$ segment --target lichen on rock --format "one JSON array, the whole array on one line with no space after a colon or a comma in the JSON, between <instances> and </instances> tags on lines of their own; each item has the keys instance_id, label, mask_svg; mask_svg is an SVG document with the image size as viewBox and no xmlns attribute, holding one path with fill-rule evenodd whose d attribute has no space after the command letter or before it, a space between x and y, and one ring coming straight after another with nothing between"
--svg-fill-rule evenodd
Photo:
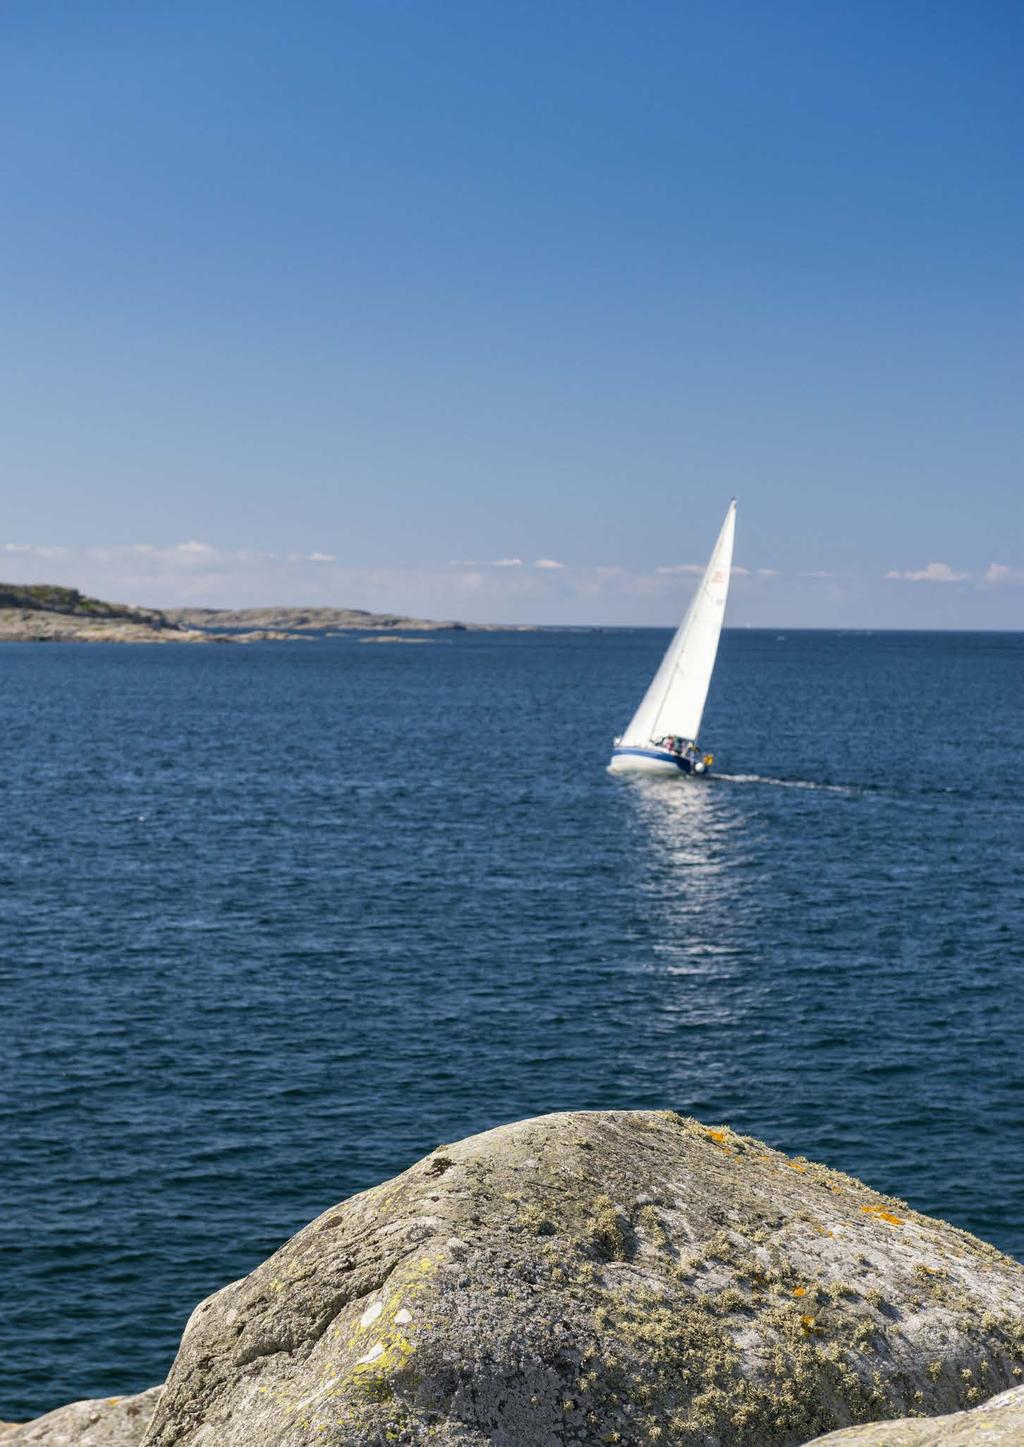
<instances>
[{"instance_id":1,"label":"lichen on rock","mask_svg":"<svg viewBox=\"0 0 1024 1447\"><path fill-rule=\"evenodd\" d=\"M156 1387L133 1396L90 1399L68 1404L28 1423L9 1426L5 1432L0 1424L0 1439L5 1447L138 1447L163 1389Z\"/></svg>"},{"instance_id":2,"label":"lichen on rock","mask_svg":"<svg viewBox=\"0 0 1024 1447\"><path fill-rule=\"evenodd\" d=\"M841 1430L818 1439L807 1447L1019 1447L1024 1441L1024 1385L1009 1390L972 1409L935 1418L889 1421Z\"/></svg>"},{"instance_id":3,"label":"lichen on rock","mask_svg":"<svg viewBox=\"0 0 1024 1447\"><path fill-rule=\"evenodd\" d=\"M955 1412L1015 1384L1024 1372L1024 1268L964 1232L924 1216L838 1172L787 1157L748 1137L665 1112L562 1113L504 1126L437 1151L394 1180L354 1197L314 1221L253 1273L201 1304L190 1322L144 1447L373 1447L387 1443L446 1447L647 1447L789 1447L858 1422Z\"/></svg>"}]
</instances>

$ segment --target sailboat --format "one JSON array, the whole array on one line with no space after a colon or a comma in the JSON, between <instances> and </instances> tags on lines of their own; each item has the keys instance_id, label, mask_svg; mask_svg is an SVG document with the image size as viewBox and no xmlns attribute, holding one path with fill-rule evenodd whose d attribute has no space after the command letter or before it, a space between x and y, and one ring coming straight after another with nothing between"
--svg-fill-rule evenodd
<instances>
[{"instance_id":1,"label":"sailboat","mask_svg":"<svg viewBox=\"0 0 1024 1447\"><path fill-rule=\"evenodd\" d=\"M640 773L665 776L706 775L714 762L712 753L702 754L696 742L717 653L730 580L735 525L736 499L730 505L704 574L692 600L637 711L622 736L615 740L609 771L616 773Z\"/></svg>"}]
</instances>

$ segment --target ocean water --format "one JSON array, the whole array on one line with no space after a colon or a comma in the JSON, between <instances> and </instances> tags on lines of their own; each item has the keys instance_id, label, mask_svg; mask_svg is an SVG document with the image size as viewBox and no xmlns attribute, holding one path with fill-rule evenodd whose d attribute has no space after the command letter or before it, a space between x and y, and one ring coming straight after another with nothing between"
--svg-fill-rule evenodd
<instances>
[{"instance_id":1,"label":"ocean water","mask_svg":"<svg viewBox=\"0 0 1024 1447\"><path fill-rule=\"evenodd\" d=\"M609 747L645 687L669 635L639 631L449 634L418 646L363 644L353 638L246 647L7 645L0 648L0 999L0 1294L0 1419L28 1417L80 1396L131 1392L163 1379L187 1315L201 1297L251 1268L320 1210L400 1170L436 1144L523 1115L564 1108L673 1107L828 1162L1024 1256L1024 635L727 632L702 732L720 767L713 781L636 782L606 775Z\"/></svg>"}]
</instances>

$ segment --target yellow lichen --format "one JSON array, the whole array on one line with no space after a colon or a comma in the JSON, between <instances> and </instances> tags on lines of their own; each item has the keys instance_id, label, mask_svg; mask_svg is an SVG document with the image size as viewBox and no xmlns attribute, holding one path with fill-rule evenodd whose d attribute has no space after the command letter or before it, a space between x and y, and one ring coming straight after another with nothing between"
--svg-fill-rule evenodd
<instances>
[{"instance_id":1,"label":"yellow lichen","mask_svg":"<svg viewBox=\"0 0 1024 1447\"><path fill-rule=\"evenodd\" d=\"M887 1210L884 1206L873 1204L863 1204L860 1208L862 1212L889 1223L901 1226L905 1224L904 1219Z\"/></svg>"}]
</instances>

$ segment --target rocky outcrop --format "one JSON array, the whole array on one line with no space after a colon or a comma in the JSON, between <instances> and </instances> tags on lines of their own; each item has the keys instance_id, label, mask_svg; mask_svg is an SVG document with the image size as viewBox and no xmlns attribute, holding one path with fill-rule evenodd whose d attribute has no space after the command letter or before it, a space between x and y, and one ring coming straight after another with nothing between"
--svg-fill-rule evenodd
<instances>
[{"instance_id":1,"label":"rocky outcrop","mask_svg":"<svg viewBox=\"0 0 1024 1447\"><path fill-rule=\"evenodd\" d=\"M308 635L272 629L260 629L226 635L203 635L214 641L228 641L236 643L251 643L267 641L303 641L307 642L311 641Z\"/></svg>"},{"instance_id":2,"label":"rocky outcrop","mask_svg":"<svg viewBox=\"0 0 1024 1447\"><path fill-rule=\"evenodd\" d=\"M163 1388L157 1387L134 1396L81 1401L58 1409L32 1422L7 1427L6 1433L0 1425L0 1440L4 1447L139 1447Z\"/></svg>"},{"instance_id":3,"label":"rocky outcrop","mask_svg":"<svg viewBox=\"0 0 1024 1447\"><path fill-rule=\"evenodd\" d=\"M35 641L192 642L209 641L206 633L182 628L158 610L108 602L84 595L77 590L53 585L14 585L0 583L0 641Z\"/></svg>"},{"instance_id":4,"label":"rocky outcrop","mask_svg":"<svg viewBox=\"0 0 1024 1447\"><path fill-rule=\"evenodd\" d=\"M317 631L335 630L343 632L400 629L404 631L537 631L533 625L469 624L454 621L432 620L399 615L375 613L358 609L327 607L257 607L238 609L185 608L165 610L166 619L179 625L211 629L263 628Z\"/></svg>"},{"instance_id":5,"label":"rocky outcrop","mask_svg":"<svg viewBox=\"0 0 1024 1447\"><path fill-rule=\"evenodd\" d=\"M237 610L190 608L160 610L110 603L81 594L78 590L50 585L16 585L0 583L0 642L20 641L91 642L251 642L299 640L330 629L339 632L401 629L405 632L432 632L442 630L498 631L503 625L469 625L339 608L253 608ZM531 628L511 626L511 631L535 631ZM393 641L427 641L400 638Z\"/></svg>"},{"instance_id":6,"label":"rocky outcrop","mask_svg":"<svg viewBox=\"0 0 1024 1447\"><path fill-rule=\"evenodd\" d=\"M82 594L79 590L50 584L25 585L0 583L0 609L41 613L54 613L91 622L106 620L148 624L156 628L169 626L166 615L158 610L105 601Z\"/></svg>"},{"instance_id":7,"label":"rocky outcrop","mask_svg":"<svg viewBox=\"0 0 1024 1447\"><path fill-rule=\"evenodd\" d=\"M107 602L81 594L78 590L50 585L21 586L0 583L0 642L42 642L186 643L284 641L301 638L306 635L267 629L237 634L222 634L184 625L180 620L158 610Z\"/></svg>"},{"instance_id":8,"label":"rocky outcrop","mask_svg":"<svg viewBox=\"0 0 1024 1447\"><path fill-rule=\"evenodd\" d=\"M425 631L460 629L466 626L453 622L412 618L401 615L378 614L358 609L327 607L256 607L239 609L183 608L167 610L166 617L176 624L192 627L222 629L282 629L306 631L334 630L392 630L396 628Z\"/></svg>"},{"instance_id":9,"label":"rocky outcrop","mask_svg":"<svg viewBox=\"0 0 1024 1447\"><path fill-rule=\"evenodd\" d=\"M854 1423L959 1412L1016 1383L1024 1370L1024 1268L974 1238L830 1169L772 1151L760 1142L666 1112L604 1112L553 1115L506 1126L438 1150L394 1180L353 1198L314 1221L253 1273L202 1303L192 1316L144 1447L374 1447L391 1442L436 1447L647 1447L789 1447Z\"/></svg>"},{"instance_id":10,"label":"rocky outcrop","mask_svg":"<svg viewBox=\"0 0 1024 1447\"><path fill-rule=\"evenodd\" d=\"M124 642L205 641L205 636L170 623L161 611L108 602L81 594L78 590L54 585L16 585L0 583L0 641L113 641Z\"/></svg>"},{"instance_id":11,"label":"rocky outcrop","mask_svg":"<svg viewBox=\"0 0 1024 1447\"><path fill-rule=\"evenodd\" d=\"M1018 1447L1024 1440L1024 1386L1004 1392L972 1410L931 1418L903 1419L844 1429L815 1439L808 1447ZM102 1399L71 1404L29 1424L0 1424L0 1440L12 1447L104 1447L139 1447L162 1388L156 1388L135 1397Z\"/></svg>"},{"instance_id":12,"label":"rocky outcrop","mask_svg":"<svg viewBox=\"0 0 1024 1447\"><path fill-rule=\"evenodd\" d=\"M0 608L0 642L101 642L134 643L207 643L220 640L200 631L111 617L64 614L54 611Z\"/></svg>"},{"instance_id":13,"label":"rocky outcrop","mask_svg":"<svg viewBox=\"0 0 1024 1447\"><path fill-rule=\"evenodd\" d=\"M1019 1447L1024 1441L1024 1385L1010 1390L969 1411L927 1419L906 1419L841 1430L816 1440L810 1447L984 1447Z\"/></svg>"}]
</instances>

